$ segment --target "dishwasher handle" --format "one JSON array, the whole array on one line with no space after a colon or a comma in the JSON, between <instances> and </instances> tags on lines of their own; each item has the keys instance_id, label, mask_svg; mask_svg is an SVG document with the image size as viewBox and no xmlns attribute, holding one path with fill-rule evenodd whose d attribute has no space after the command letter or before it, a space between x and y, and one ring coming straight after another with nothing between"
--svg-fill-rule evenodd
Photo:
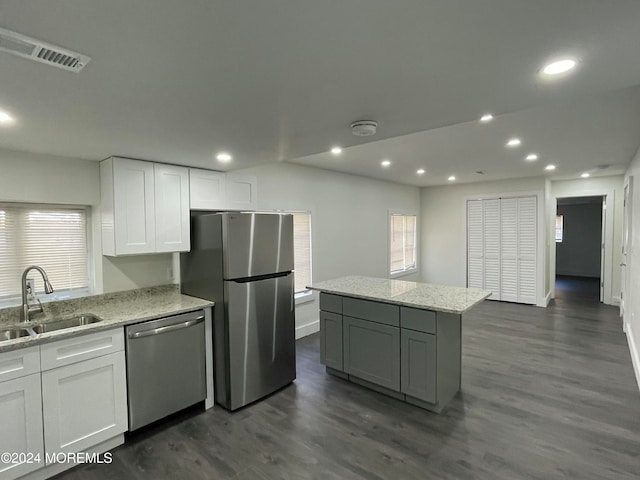
<instances>
[{"instance_id":1,"label":"dishwasher handle","mask_svg":"<svg viewBox=\"0 0 640 480\"><path fill-rule=\"evenodd\" d=\"M204 319L204 315L203 315L187 321L186 321L166 326L164 326L136 332L128 332L128 339L134 339L141 338L154 335L166 333L190 327L197 324L202 322Z\"/></svg>"}]
</instances>

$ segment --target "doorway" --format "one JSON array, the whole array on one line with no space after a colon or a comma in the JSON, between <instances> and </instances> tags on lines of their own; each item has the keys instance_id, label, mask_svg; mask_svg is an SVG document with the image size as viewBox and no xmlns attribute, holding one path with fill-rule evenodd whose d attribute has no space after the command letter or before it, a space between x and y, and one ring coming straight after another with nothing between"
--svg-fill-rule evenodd
<instances>
[{"instance_id":1,"label":"doorway","mask_svg":"<svg viewBox=\"0 0 640 480\"><path fill-rule=\"evenodd\" d=\"M604 231L606 223L606 196L585 196L583 197L557 198L556 225L555 238L556 242L555 295L556 299L564 299L581 300L591 302L603 302L604 248Z\"/></svg>"}]
</instances>

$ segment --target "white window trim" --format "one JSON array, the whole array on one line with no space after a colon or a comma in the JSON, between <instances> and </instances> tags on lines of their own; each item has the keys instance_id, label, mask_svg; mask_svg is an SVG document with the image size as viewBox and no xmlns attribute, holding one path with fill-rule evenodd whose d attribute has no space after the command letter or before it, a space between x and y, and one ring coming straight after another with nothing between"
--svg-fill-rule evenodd
<instances>
[{"instance_id":1,"label":"white window trim","mask_svg":"<svg viewBox=\"0 0 640 480\"><path fill-rule=\"evenodd\" d=\"M419 236L420 232L420 218L418 213L414 211L399 209L389 209L387 215L387 227L386 231L387 237L387 258L386 269L388 273L388 278L393 279L400 278L416 274L419 270L420 246ZM415 266L404 270L393 272L390 271L391 259L391 219L392 215L416 216L416 251Z\"/></svg>"},{"instance_id":2,"label":"white window trim","mask_svg":"<svg viewBox=\"0 0 640 480\"><path fill-rule=\"evenodd\" d=\"M54 286L54 292L51 294L38 293L38 298L42 304L58 301L85 297L92 294L95 281L95 269L93 263L93 254L92 211L90 206L73 204L39 203L19 202L5 201L0 204L15 205L21 207L37 209L41 208L43 209L48 208L73 209L84 210L85 214L85 221L87 248L87 266L88 286L83 288L67 290L56 291ZM0 302L0 308L4 308L20 306L22 302L21 295L17 295L3 298Z\"/></svg>"}]
</instances>

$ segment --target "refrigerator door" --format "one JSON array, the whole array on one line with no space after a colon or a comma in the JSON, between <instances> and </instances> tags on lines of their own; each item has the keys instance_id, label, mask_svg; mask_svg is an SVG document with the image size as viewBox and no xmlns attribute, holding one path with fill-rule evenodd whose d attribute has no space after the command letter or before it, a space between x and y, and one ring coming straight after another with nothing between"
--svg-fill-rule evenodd
<instances>
[{"instance_id":1,"label":"refrigerator door","mask_svg":"<svg viewBox=\"0 0 640 480\"><path fill-rule=\"evenodd\" d=\"M228 340L228 362L227 409L234 410L273 392L293 381L296 375L294 301L293 290L293 272L281 276L245 282L225 281L225 308L227 312Z\"/></svg>"},{"instance_id":2,"label":"refrigerator door","mask_svg":"<svg viewBox=\"0 0 640 480\"><path fill-rule=\"evenodd\" d=\"M230 212L222 214L222 223L224 258L224 278L228 280L266 275L281 272L293 271L293 214L245 213L234 213Z\"/></svg>"}]
</instances>

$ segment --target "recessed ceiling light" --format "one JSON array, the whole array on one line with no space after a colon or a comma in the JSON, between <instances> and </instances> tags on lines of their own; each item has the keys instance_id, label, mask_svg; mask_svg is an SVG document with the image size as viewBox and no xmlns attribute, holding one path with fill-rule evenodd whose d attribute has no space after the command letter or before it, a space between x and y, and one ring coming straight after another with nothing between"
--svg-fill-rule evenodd
<instances>
[{"instance_id":1,"label":"recessed ceiling light","mask_svg":"<svg viewBox=\"0 0 640 480\"><path fill-rule=\"evenodd\" d=\"M229 154L225 152L220 152L222 153L217 154L216 159L221 162L229 162L232 160L232 156Z\"/></svg>"},{"instance_id":2,"label":"recessed ceiling light","mask_svg":"<svg viewBox=\"0 0 640 480\"><path fill-rule=\"evenodd\" d=\"M506 145L507 147L511 147L512 148L521 145L521 140L518 138L514 138L516 137L509 139Z\"/></svg>"},{"instance_id":3,"label":"recessed ceiling light","mask_svg":"<svg viewBox=\"0 0 640 480\"><path fill-rule=\"evenodd\" d=\"M383 160L381 163L382 166L385 167L389 167L391 165L391 161L387 160Z\"/></svg>"},{"instance_id":4,"label":"recessed ceiling light","mask_svg":"<svg viewBox=\"0 0 640 480\"><path fill-rule=\"evenodd\" d=\"M568 58L564 59L560 59L548 64L542 69L542 73L551 76L561 74L569 71L573 69L577 64L576 60L571 59Z\"/></svg>"},{"instance_id":5,"label":"recessed ceiling light","mask_svg":"<svg viewBox=\"0 0 640 480\"><path fill-rule=\"evenodd\" d=\"M481 117L479 121L483 123L491 122L490 121L494 118L492 114L487 113L482 116Z\"/></svg>"},{"instance_id":6,"label":"recessed ceiling light","mask_svg":"<svg viewBox=\"0 0 640 480\"><path fill-rule=\"evenodd\" d=\"M585 172L581 174L582 179L583 178L587 178L590 177L590 174L587 172Z\"/></svg>"},{"instance_id":7,"label":"recessed ceiling light","mask_svg":"<svg viewBox=\"0 0 640 480\"><path fill-rule=\"evenodd\" d=\"M417 170L416 173L420 175L424 174L425 173L425 169L421 168Z\"/></svg>"},{"instance_id":8,"label":"recessed ceiling light","mask_svg":"<svg viewBox=\"0 0 640 480\"><path fill-rule=\"evenodd\" d=\"M331 153L335 155L338 155L342 153L342 148L338 147L334 147L331 149Z\"/></svg>"},{"instance_id":9,"label":"recessed ceiling light","mask_svg":"<svg viewBox=\"0 0 640 480\"><path fill-rule=\"evenodd\" d=\"M452 175L448 177L448 181L455 181L456 179L456 177Z\"/></svg>"},{"instance_id":10,"label":"recessed ceiling light","mask_svg":"<svg viewBox=\"0 0 640 480\"><path fill-rule=\"evenodd\" d=\"M6 112L1 110L0 111L0 124L10 124L14 122L14 121L13 117Z\"/></svg>"},{"instance_id":11,"label":"recessed ceiling light","mask_svg":"<svg viewBox=\"0 0 640 480\"><path fill-rule=\"evenodd\" d=\"M534 161L538 160L538 155L534 153L532 153L528 155L527 154L526 159L528 161Z\"/></svg>"},{"instance_id":12,"label":"recessed ceiling light","mask_svg":"<svg viewBox=\"0 0 640 480\"><path fill-rule=\"evenodd\" d=\"M547 165L545 168L545 170L550 171L552 171L556 169L556 166L554 165Z\"/></svg>"}]
</instances>

